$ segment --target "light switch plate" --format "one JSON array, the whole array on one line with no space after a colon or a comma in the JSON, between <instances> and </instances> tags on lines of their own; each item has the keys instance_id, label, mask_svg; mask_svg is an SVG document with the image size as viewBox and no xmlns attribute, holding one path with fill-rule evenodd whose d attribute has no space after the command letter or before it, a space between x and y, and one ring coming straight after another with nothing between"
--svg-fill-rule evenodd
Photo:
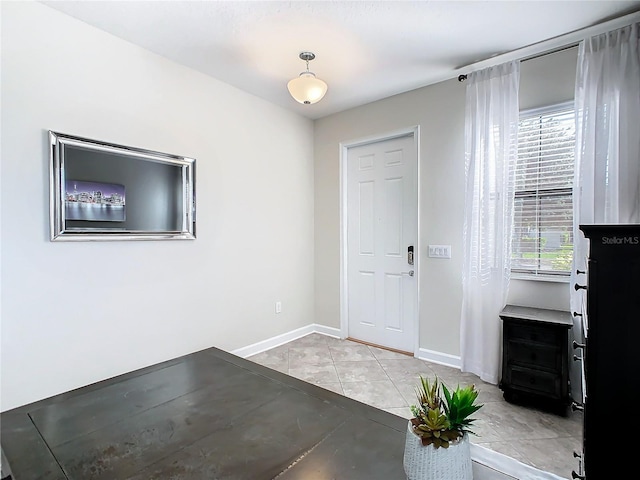
<instances>
[{"instance_id":1,"label":"light switch plate","mask_svg":"<svg viewBox=\"0 0 640 480\"><path fill-rule=\"evenodd\" d=\"M428 245L428 256L432 258L451 258L451 245Z\"/></svg>"}]
</instances>

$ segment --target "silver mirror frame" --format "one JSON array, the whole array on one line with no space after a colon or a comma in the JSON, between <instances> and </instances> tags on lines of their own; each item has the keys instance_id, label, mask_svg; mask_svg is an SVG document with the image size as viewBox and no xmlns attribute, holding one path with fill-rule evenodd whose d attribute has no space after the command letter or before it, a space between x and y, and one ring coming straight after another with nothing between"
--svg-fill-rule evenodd
<instances>
[{"instance_id":1,"label":"silver mirror frame","mask_svg":"<svg viewBox=\"0 0 640 480\"><path fill-rule=\"evenodd\" d=\"M186 157L104 142L65 134L49 130L50 170L50 241L94 241L117 240L186 240L195 239L195 159ZM134 159L171 165L180 169L182 180L182 197L181 228L177 230L131 230L100 228L88 228L68 227L65 215L65 151L66 147L74 147L127 157Z\"/></svg>"}]
</instances>

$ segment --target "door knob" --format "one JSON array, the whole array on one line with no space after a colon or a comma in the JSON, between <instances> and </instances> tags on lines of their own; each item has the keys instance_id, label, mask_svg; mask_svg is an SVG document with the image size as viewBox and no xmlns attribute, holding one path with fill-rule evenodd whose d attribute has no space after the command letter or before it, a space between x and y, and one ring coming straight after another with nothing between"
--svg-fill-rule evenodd
<instances>
[{"instance_id":1,"label":"door knob","mask_svg":"<svg viewBox=\"0 0 640 480\"><path fill-rule=\"evenodd\" d=\"M414 270L410 270L409 272L401 272L401 276L402 275L414 276Z\"/></svg>"}]
</instances>

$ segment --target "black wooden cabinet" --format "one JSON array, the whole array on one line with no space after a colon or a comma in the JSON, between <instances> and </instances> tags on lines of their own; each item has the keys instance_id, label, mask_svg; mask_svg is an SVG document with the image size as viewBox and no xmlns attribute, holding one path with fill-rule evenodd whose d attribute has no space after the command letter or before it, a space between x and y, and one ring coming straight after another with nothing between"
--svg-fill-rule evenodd
<instances>
[{"instance_id":1,"label":"black wooden cabinet","mask_svg":"<svg viewBox=\"0 0 640 480\"><path fill-rule=\"evenodd\" d=\"M618 416L621 428L634 428L633 421L636 404L636 385L632 383L638 373L640 366L635 348L640 328L640 224L619 225L581 225L580 228L589 242L588 270L583 276L585 281L573 286L581 292L586 285L586 312L582 312L585 342L583 349L585 382L583 411L584 417L582 471L574 472L574 478L598 479L596 460L615 459L616 467L627 474L637 470L636 461L633 455L621 455L618 439L627 435L611 431L611 441L603 441L602 433L597 436L596 431L602 432L605 424Z\"/></svg>"},{"instance_id":2,"label":"black wooden cabinet","mask_svg":"<svg viewBox=\"0 0 640 480\"><path fill-rule=\"evenodd\" d=\"M550 409L565 415L571 402L570 393L569 366L569 332L573 325L570 312L545 309L508 305L499 313L503 323L503 350L501 388L507 401L533 403L543 408Z\"/></svg>"}]
</instances>

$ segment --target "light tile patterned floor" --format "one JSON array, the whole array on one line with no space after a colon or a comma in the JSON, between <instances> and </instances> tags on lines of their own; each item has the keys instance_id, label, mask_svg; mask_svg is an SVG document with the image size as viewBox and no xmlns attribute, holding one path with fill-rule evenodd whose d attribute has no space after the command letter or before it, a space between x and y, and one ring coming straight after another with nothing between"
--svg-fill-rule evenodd
<instances>
[{"instance_id":1,"label":"light tile patterned floor","mask_svg":"<svg viewBox=\"0 0 640 480\"><path fill-rule=\"evenodd\" d=\"M398 353L320 334L314 333L251 357L250 360L300 379L406 418L412 417L409 406L415 402L415 388L421 375L432 379L436 376L449 387L474 383L480 391L479 400L484 405L477 413L474 431L479 435L470 437L472 442L509 456L534 467L570 479L572 470L577 470L578 464L572 453L581 449L582 437L582 413L574 412L565 417L508 403L503 399L502 392L497 386L483 382L473 374L461 373L458 369L424 361Z\"/></svg>"}]
</instances>

